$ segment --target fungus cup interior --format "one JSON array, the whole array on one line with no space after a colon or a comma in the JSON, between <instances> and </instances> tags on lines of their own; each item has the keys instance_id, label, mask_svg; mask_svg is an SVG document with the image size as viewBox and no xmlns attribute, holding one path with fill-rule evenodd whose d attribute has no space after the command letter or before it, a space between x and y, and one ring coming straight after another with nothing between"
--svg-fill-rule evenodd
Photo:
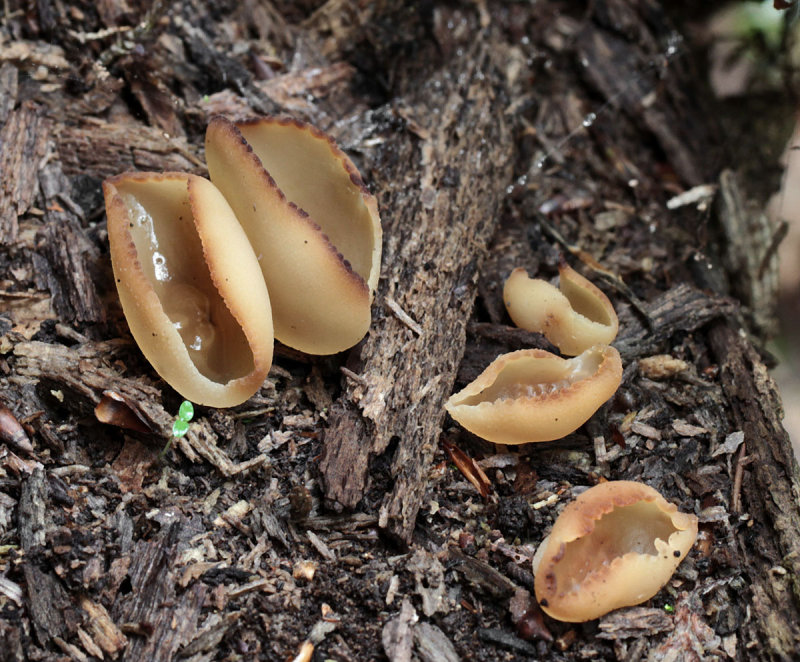
<instances>
[{"instance_id":1,"label":"fungus cup interior","mask_svg":"<svg viewBox=\"0 0 800 662\"><path fill-rule=\"evenodd\" d=\"M521 398L536 398L555 393L592 376L597 372L605 357L601 351L589 351L572 359L565 360L553 355L548 356L536 355L523 356L512 362L508 362L497 375L495 380L477 393L458 400L459 405L475 406L482 403Z\"/></svg>"},{"instance_id":2,"label":"fungus cup interior","mask_svg":"<svg viewBox=\"0 0 800 662\"><path fill-rule=\"evenodd\" d=\"M253 369L253 355L241 327L231 314L213 282L204 255L203 247L193 220L194 214L189 195L190 181L177 179L164 179L156 188L148 182L133 180L117 181L116 186L130 219L129 232L135 247L141 269L161 302L164 311L178 332L194 364L200 373L213 381L224 383L247 374Z\"/></svg>"},{"instance_id":3,"label":"fungus cup interior","mask_svg":"<svg viewBox=\"0 0 800 662\"><path fill-rule=\"evenodd\" d=\"M186 173L126 173L104 181L111 260L122 307L132 334L141 350L159 374L184 397L200 404L223 407L242 403L261 386L271 364L274 341L270 301L258 260L230 206L211 181Z\"/></svg>"},{"instance_id":4,"label":"fungus cup interior","mask_svg":"<svg viewBox=\"0 0 800 662\"><path fill-rule=\"evenodd\" d=\"M575 312L593 322L606 326L618 326L618 321L610 302L603 292L586 279L569 267L565 265L559 269L559 288L569 302Z\"/></svg>"},{"instance_id":5,"label":"fungus cup interior","mask_svg":"<svg viewBox=\"0 0 800 662\"><path fill-rule=\"evenodd\" d=\"M596 520L591 534L566 543L563 555L559 561L557 573L561 577L567 578L577 587L592 573L629 553L650 555L655 556L664 551L667 546L671 536L680 530L672 523L671 518L653 502L642 501L631 505L617 507ZM588 558L592 558L591 565L587 564Z\"/></svg>"},{"instance_id":6,"label":"fungus cup interior","mask_svg":"<svg viewBox=\"0 0 800 662\"><path fill-rule=\"evenodd\" d=\"M536 596L545 612L552 617L566 622L579 622L594 619L617 608L639 604L652 597L667 583L677 567L695 542L697 534L697 519L694 515L680 512L651 487L635 481L609 481L592 487L566 506L557 519L550 534L536 552L533 563Z\"/></svg>"}]
</instances>

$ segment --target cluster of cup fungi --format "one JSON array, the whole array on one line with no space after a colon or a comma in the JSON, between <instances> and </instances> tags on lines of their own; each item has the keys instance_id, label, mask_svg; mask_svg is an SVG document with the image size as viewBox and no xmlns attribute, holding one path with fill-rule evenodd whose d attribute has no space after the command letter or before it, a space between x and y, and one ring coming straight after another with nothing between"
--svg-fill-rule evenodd
<instances>
[{"instance_id":1,"label":"cluster of cup fungi","mask_svg":"<svg viewBox=\"0 0 800 662\"><path fill-rule=\"evenodd\" d=\"M206 132L206 155L210 180L187 173L125 173L104 181L111 259L121 304L134 339L160 376L189 401L213 407L232 407L245 401L260 388L272 363L274 339L308 354L332 354L353 346L368 332L372 299L379 276L382 234L377 205L350 159L323 132L297 121L262 117L235 122L215 116ZM565 263L560 264L558 288L517 268L505 283L504 300L512 320L522 328L543 333L569 359L538 349L521 350L499 357L475 380L444 404L453 419L478 436L495 443L509 445L558 440L581 426L617 391L623 374L620 354L610 345L619 330L616 312L604 293ZM573 622L592 620L616 608L638 604L654 596L668 581L697 538L697 517L681 513L655 490L637 481L609 481L593 486L564 508L534 559L536 597L545 612L555 619Z\"/></svg>"},{"instance_id":2,"label":"cluster of cup fungi","mask_svg":"<svg viewBox=\"0 0 800 662\"><path fill-rule=\"evenodd\" d=\"M618 351L609 345L617 335L618 319L612 304L600 289L563 262L559 266L559 287L541 279L531 279L523 269L514 269L504 286L503 299L511 319L521 328L541 333L569 359L538 349L521 350L498 357L471 383L450 398L445 406L453 419L478 436L498 444L512 445L560 439L584 424L617 390L622 380L622 362ZM535 594L543 610L553 618L571 623L595 619L617 608L639 604L653 597L669 580L697 538L697 517L679 511L650 486L634 481L606 481L589 488L563 509L549 534L538 548L533 561Z\"/></svg>"},{"instance_id":3,"label":"cluster of cup fungi","mask_svg":"<svg viewBox=\"0 0 800 662\"><path fill-rule=\"evenodd\" d=\"M382 232L376 203L350 159L323 132L297 121L264 117L235 122L217 116L210 121L206 135L206 159L211 180L187 173L126 173L104 181L111 258L121 305L134 339L160 376L186 399L206 406L229 407L243 403L260 388L272 363L274 339L308 354L333 354L353 346L367 333L371 319L370 309L379 274Z\"/></svg>"}]
</instances>

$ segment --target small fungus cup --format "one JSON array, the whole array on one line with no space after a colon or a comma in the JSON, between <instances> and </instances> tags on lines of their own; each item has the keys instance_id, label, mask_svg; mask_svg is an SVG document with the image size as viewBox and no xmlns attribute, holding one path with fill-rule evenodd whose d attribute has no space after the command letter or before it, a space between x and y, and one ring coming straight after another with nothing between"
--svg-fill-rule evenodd
<instances>
[{"instance_id":1,"label":"small fungus cup","mask_svg":"<svg viewBox=\"0 0 800 662\"><path fill-rule=\"evenodd\" d=\"M444 407L458 423L481 438L500 444L512 445L555 440L573 432L590 418L604 402L613 396L621 382L622 366L620 355L612 346L596 346L571 359L565 359L540 349L522 350L499 356L471 383L448 399Z\"/></svg>"},{"instance_id":2,"label":"small fungus cup","mask_svg":"<svg viewBox=\"0 0 800 662\"><path fill-rule=\"evenodd\" d=\"M601 290L562 261L559 267L559 288L542 279L531 279L523 268L518 268L512 271L504 286L503 297L506 308L513 322L520 328L544 334L564 355L575 356L595 345L612 343L618 332L618 318L610 301Z\"/></svg>"},{"instance_id":3,"label":"small fungus cup","mask_svg":"<svg viewBox=\"0 0 800 662\"><path fill-rule=\"evenodd\" d=\"M629 481L610 481L593 486L566 506L557 519L550 534L541 545L534 558L535 594L543 610L551 617L565 622L582 622L597 618L615 609L639 604L653 597L669 580L696 540L698 528L697 519L694 515L679 512L674 504L669 503L654 489L642 483Z\"/></svg>"},{"instance_id":4,"label":"small fungus cup","mask_svg":"<svg viewBox=\"0 0 800 662\"><path fill-rule=\"evenodd\" d=\"M362 339L370 327L372 299L379 275L382 235L376 200L367 190L351 160L323 133L297 121L262 118L235 123L217 116L210 121L206 136L206 155L210 176L233 208L257 254L271 298L276 339L287 345L310 354L332 354L353 346Z\"/></svg>"},{"instance_id":5,"label":"small fungus cup","mask_svg":"<svg viewBox=\"0 0 800 662\"><path fill-rule=\"evenodd\" d=\"M122 307L132 333L141 350L159 374L186 399L209 406L221 407L234 406L249 398L262 384L271 366L274 342L270 300L257 258L241 226L222 194L207 179L184 173L127 173L105 180L103 187L106 204L111 260Z\"/></svg>"}]
</instances>

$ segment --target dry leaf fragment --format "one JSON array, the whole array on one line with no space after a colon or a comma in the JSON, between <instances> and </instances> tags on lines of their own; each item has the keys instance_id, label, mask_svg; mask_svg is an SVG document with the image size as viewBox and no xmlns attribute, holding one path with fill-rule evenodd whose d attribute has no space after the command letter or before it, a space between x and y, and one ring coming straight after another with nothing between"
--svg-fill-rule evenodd
<instances>
[{"instance_id":1,"label":"dry leaf fragment","mask_svg":"<svg viewBox=\"0 0 800 662\"><path fill-rule=\"evenodd\" d=\"M104 390L100 401L94 409L96 418L103 423L113 425L145 434L156 432L140 412L137 404L114 390Z\"/></svg>"},{"instance_id":2,"label":"dry leaf fragment","mask_svg":"<svg viewBox=\"0 0 800 662\"><path fill-rule=\"evenodd\" d=\"M7 407L0 405L0 441L7 443L19 451L29 454L33 453L34 449L27 434L22 426L11 411Z\"/></svg>"},{"instance_id":3,"label":"dry leaf fragment","mask_svg":"<svg viewBox=\"0 0 800 662\"><path fill-rule=\"evenodd\" d=\"M470 457L459 448L451 443L444 441L443 446L450 459L467 479L478 491L482 498L486 499L491 489L491 483L486 474L474 459Z\"/></svg>"}]
</instances>

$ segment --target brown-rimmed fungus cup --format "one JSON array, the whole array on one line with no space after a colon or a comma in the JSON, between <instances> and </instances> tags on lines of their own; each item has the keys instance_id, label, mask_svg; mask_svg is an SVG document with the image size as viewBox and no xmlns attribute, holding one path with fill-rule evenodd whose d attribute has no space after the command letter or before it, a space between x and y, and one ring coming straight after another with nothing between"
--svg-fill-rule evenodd
<instances>
[{"instance_id":1,"label":"brown-rimmed fungus cup","mask_svg":"<svg viewBox=\"0 0 800 662\"><path fill-rule=\"evenodd\" d=\"M555 440L573 432L590 418L602 404L612 397L621 383L622 367L620 355L612 346L596 346L571 359L565 359L540 349L520 350L498 357L474 381L448 399L445 406L451 417L472 433L494 443L510 445Z\"/></svg>"},{"instance_id":2,"label":"brown-rimmed fungus cup","mask_svg":"<svg viewBox=\"0 0 800 662\"><path fill-rule=\"evenodd\" d=\"M597 618L615 609L639 604L653 597L669 580L697 539L697 516L680 512L654 489L642 483L629 481L611 481L596 485L580 495L562 511L534 558L535 594L543 610L554 619L569 622L582 622Z\"/></svg>"},{"instance_id":3,"label":"brown-rimmed fungus cup","mask_svg":"<svg viewBox=\"0 0 800 662\"><path fill-rule=\"evenodd\" d=\"M204 178L182 173L126 173L106 180L103 185L107 214L111 259L120 300L131 331L142 352L165 381L186 398L200 404L224 408L242 403L261 386L270 368L274 343L270 300L257 258L231 207L213 184Z\"/></svg>"},{"instance_id":4,"label":"brown-rimmed fungus cup","mask_svg":"<svg viewBox=\"0 0 800 662\"><path fill-rule=\"evenodd\" d=\"M379 275L382 233L375 199L367 190L351 160L323 133L299 122L266 117L234 123L217 116L210 121L206 136L206 157L211 179L229 201L257 254L270 293L276 338L285 344L311 354L331 354L354 346L367 333L371 319L370 306Z\"/></svg>"},{"instance_id":5,"label":"brown-rimmed fungus cup","mask_svg":"<svg viewBox=\"0 0 800 662\"><path fill-rule=\"evenodd\" d=\"M594 345L611 343L618 333L618 318L610 301L601 290L562 261L559 267L559 288L542 279L531 279L523 268L514 269L504 285L503 297L506 308L512 320L518 327L543 334L566 355L575 356Z\"/></svg>"}]
</instances>

